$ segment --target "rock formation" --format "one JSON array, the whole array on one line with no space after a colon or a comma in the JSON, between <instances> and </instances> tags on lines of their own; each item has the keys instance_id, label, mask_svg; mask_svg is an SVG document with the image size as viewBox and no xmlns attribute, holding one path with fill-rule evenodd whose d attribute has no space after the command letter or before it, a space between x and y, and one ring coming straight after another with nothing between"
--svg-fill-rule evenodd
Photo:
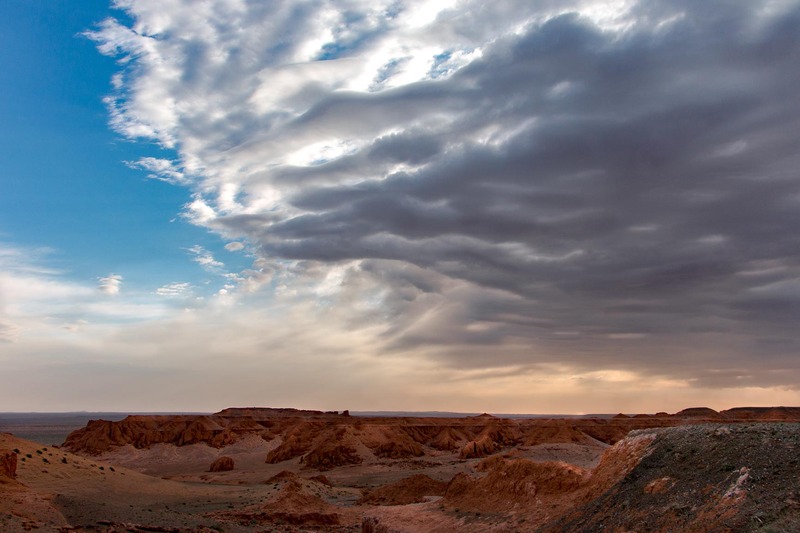
<instances>
[{"instance_id":1,"label":"rock formation","mask_svg":"<svg viewBox=\"0 0 800 533\"><path fill-rule=\"evenodd\" d=\"M426 475L417 474L394 483L382 486L367 493L359 502L363 504L378 505L404 505L422 502L428 496L444 496L448 483L435 480Z\"/></svg>"},{"instance_id":2,"label":"rock formation","mask_svg":"<svg viewBox=\"0 0 800 533\"><path fill-rule=\"evenodd\" d=\"M225 456L221 456L213 461L210 466L209 471L212 472L219 472L230 471L234 469L234 461L231 457Z\"/></svg>"},{"instance_id":3,"label":"rock formation","mask_svg":"<svg viewBox=\"0 0 800 533\"><path fill-rule=\"evenodd\" d=\"M133 415L117 422L101 420L92 420L85 427L70 434L63 445L67 449L95 455L107 451L113 447L130 444L137 448L147 448L155 444L165 443L180 446L198 443L203 443L217 448L234 443L244 435L264 432L266 428L252 419L244 417L230 417L195 415Z\"/></svg>"},{"instance_id":4,"label":"rock formation","mask_svg":"<svg viewBox=\"0 0 800 533\"><path fill-rule=\"evenodd\" d=\"M319 470L329 470L340 466L358 464L362 462L362 459L353 447L334 441L325 441L301 458L301 463L307 467Z\"/></svg>"},{"instance_id":5,"label":"rock formation","mask_svg":"<svg viewBox=\"0 0 800 533\"><path fill-rule=\"evenodd\" d=\"M726 417L715 410L705 407L697 407L693 408L688 408L680 411L673 416L677 418L697 418L709 420L718 420L723 419Z\"/></svg>"},{"instance_id":6,"label":"rock formation","mask_svg":"<svg viewBox=\"0 0 800 533\"><path fill-rule=\"evenodd\" d=\"M760 421L774 420L795 421L800 420L800 407L739 407L721 411L721 413L726 419L743 420L762 420Z\"/></svg>"},{"instance_id":7,"label":"rock formation","mask_svg":"<svg viewBox=\"0 0 800 533\"><path fill-rule=\"evenodd\" d=\"M16 476L17 462L17 453L9 450L0 450L0 477L5 477L13 480Z\"/></svg>"},{"instance_id":8,"label":"rock formation","mask_svg":"<svg viewBox=\"0 0 800 533\"><path fill-rule=\"evenodd\" d=\"M380 460L388 461L421 458L439 453L458 452L461 461L486 457L514 448L561 444L601 447L614 444L634 430L704 423L740 423L762 419L787 421L800 420L800 408L737 408L719 412L708 408L689 408L673 415L586 417L555 419L505 419L487 415L459 418L361 417L314 411L262 408L230 408L213 415L158 416L130 416L119 422L96 420L67 437L64 447L73 452L94 455L127 445L137 448L148 448L156 444L183 446L198 444L221 448L253 435L279 443L266 454L265 461L271 465L294 460L308 468L322 470Z\"/></svg>"},{"instance_id":9,"label":"rock formation","mask_svg":"<svg viewBox=\"0 0 800 533\"><path fill-rule=\"evenodd\" d=\"M584 470L562 462L548 462L538 463L523 459L509 460L490 460L484 468L487 472L486 476L476 479L466 474L458 474L447 487L444 500L450 506L486 512L503 512L521 505L530 505L530 502L552 495L561 495L575 491L587 483L590 475Z\"/></svg>"},{"instance_id":10,"label":"rock formation","mask_svg":"<svg viewBox=\"0 0 800 533\"><path fill-rule=\"evenodd\" d=\"M796 446L800 440L800 429L797 424L740 424L718 427L701 425L637 432L612 448L593 474L588 485L597 484L592 490L578 495L565 515L542 528L543 532L644 531L797 531L800 526L800 503L796 500L800 490L800 478L797 474Z\"/></svg>"}]
</instances>

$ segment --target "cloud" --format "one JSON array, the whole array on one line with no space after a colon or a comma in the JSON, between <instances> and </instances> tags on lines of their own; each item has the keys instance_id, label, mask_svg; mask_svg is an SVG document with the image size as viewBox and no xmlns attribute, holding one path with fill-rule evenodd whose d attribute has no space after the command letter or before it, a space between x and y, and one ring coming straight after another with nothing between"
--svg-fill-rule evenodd
<instances>
[{"instance_id":1,"label":"cloud","mask_svg":"<svg viewBox=\"0 0 800 533\"><path fill-rule=\"evenodd\" d=\"M20 352L35 350L38 343L64 341L64 332L68 331L85 342L97 331L163 318L172 312L172 304L151 301L135 290L120 291L122 276L113 274L97 279L97 286L88 280L72 279L66 273L51 266L62 261L57 250L25 247L0 243L0 340L14 342ZM53 344L53 353L61 353ZM48 355L43 355L45 360L50 360Z\"/></svg>"},{"instance_id":2,"label":"cloud","mask_svg":"<svg viewBox=\"0 0 800 533\"><path fill-rule=\"evenodd\" d=\"M118 3L132 23L110 19L90 34L102 52L121 59L116 91L108 98L112 127L129 138L143 138L176 149L176 161L137 163L149 172L175 172L194 195L183 215L227 240L230 252L245 238L257 258L253 268L236 278L241 289L312 295L321 305L337 307L343 323L374 325L376 350L419 355L454 369L533 368L558 364L580 373L604 369L723 387L748 385L790 385L798 381L796 320L800 299L794 288L800 276L796 132L800 111L797 99L800 7L795 3L719 2L463 2L447 7L400 2L196 4L128 0ZM221 273L225 266L202 247L194 246L194 260L210 272Z\"/></svg>"},{"instance_id":3,"label":"cloud","mask_svg":"<svg viewBox=\"0 0 800 533\"><path fill-rule=\"evenodd\" d=\"M175 282L163 286L156 289L156 294L160 296L166 296L170 297L185 296L191 293L192 287L190 283L186 282Z\"/></svg>"},{"instance_id":4,"label":"cloud","mask_svg":"<svg viewBox=\"0 0 800 533\"><path fill-rule=\"evenodd\" d=\"M216 260L211 252L199 245L195 245L188 249L188 250L192 256L192 260L201 266L206 271L219 274L225 266L222 262Z\"/></svg>"},{"instance_id":5,"label":"cloud","mask_svg":"<svg viewBox=\"0 0 800 533\"><path fill-rule=\"evenodd\" d=\"M150 173L148 177L177 185L184 185L188 184L188 180L182 171L177 170L174 162L166 159L150 157L143 157L136 161L126 163L130 168L146 170Z\"/></svg>"},{"instance_id":6,"label":"cloud","mask_svg":"<svg viewBox=\"0 0 800 533\"><path fill-rule=\"evenodd\" d=\"M77 332L81 331L91 324L85 320L76 320L75 322L69 323L63 326L64 329L71 332Z\"/></svg>"},{"instance_id":7,"label":"cloud","mask_svg":"<svg viewBox=\"0 0 800 533\"><path fill-rule=\"evenodd\" d=\"M0 320L0 342L12 342L16 341L20 328L16 325L12 323Z\"/></svg>"},{"instance_id":8,"label":"cloud","mask_svg":"<svg viewBox=\"0 0 800 533\"><path fill-rule=\"evenodd\" d=\"M225 245L225 249L231 252L235 252L244 249L244 244L240 242L230 242Z\"/></svg>"},{"instance_id":9,"label":"cloud","mask_svg":"<svg viewBox=\"0 0 800 533\"><path fill-rule=\"evenodd\" d=\"M114 274L110 274L107 276L98 278L98 289L102 292L109 295L115 295L119 294L123 278L121 275Z\"/></svg>"}]
</instances>

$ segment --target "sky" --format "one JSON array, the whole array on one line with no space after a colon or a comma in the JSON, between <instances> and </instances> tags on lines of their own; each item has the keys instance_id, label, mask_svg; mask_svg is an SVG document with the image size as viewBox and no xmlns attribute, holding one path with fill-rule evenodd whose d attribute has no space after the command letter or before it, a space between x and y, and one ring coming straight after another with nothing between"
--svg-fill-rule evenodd
<instances>
[{"instance_id":1,"label":"sky","mask_svg":"<svg viewBox=\"0 0 800 533\"><path fill-rule=\"evenodd\" d=\"M249 0L3 0L0 11L0 411L208 411L250 405L329 409L524 413L673 412L689 406L800 405L800 1L706 1L564 0L557 1Z\"/></svg>"}]
</instances>

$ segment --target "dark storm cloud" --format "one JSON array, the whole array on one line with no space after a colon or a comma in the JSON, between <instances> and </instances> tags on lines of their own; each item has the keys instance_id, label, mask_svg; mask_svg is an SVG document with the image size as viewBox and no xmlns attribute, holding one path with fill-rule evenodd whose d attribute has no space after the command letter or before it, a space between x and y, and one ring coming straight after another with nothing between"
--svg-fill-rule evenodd
<instances>
[{"instance_id":1,"label":"dark storm cloud","mask_svg":"<svg viewBox=\"0 0 800 533\"><path fill-rule=\"evenodd\" d=\"M281 191L281 206L221 214L206 224L226 234L251 237L261 257L329 265L361 260L360 273L385 288L386 341L391 348L440 347L440 357L466 367L564 363L585 368L622 368L696 380L710 386L797 382L795 323L800 315L800 79L800 5L787 2L780 11L763 2L639 2L629 11L626 29L609 29L576 12L541 18L525 12L529 25L513 33L514 10L504 3L438 19L443 33L467 37L489 32L497 36L452 75L363 92L338 88L326 92L312 80L285 101L296 102L313 93L310 105L294 115L274 109L274 124L246 109L223 136L226 159L240 158L247 169L305 143L357 139L332 156L300 164L272 163L239 179L242 198L256 198L271 186ZM352 47L328 49L337 58L375 46L388 26L364 28L365 42L348 33ZM736 369L757 367L762 357L786 373L740 372ZM410 59L394 57L385 65L405 65ZM504 347L487 356L486 346Z\"/></svg>"},{"instance_id":2,"label":"dark storm cloud","mask_svg":"<svg viewBox=\"0 0 800 533\"><path fill-rule=\"evenodd\" d=\"M475 107L457 119L449 135L460 143L435 158L447 139L380 139L371 147L361 172L375 156L416 165L435 157L422 169L347 187L304 188L291 202L308 213L270 226L262 237L265 250L284 257L325 260L372 257L405 261L487 287L503 289L524 298L520 315L544 314L551 319L543 328L658 333L679 335L690 331L771 327L798 319L800 294L758 295L761 275L742 275L758 262L771 261L782 266L782 280L796 280L800 255L800 180L797 175L799 119L797 80L800 64L796 11L750 34L745 8L734 15L691 3L686 16L660 32L647 28L621 38L606 35L577 17L563 16L531 29L522 37L497 44L484 58L441 84L436 98L463 98ZM523 124L526 117L534 122L489 149L469 140L466 135L489 122L505 127ZM504 248L503 244L526 246L531 258ZM708 319L709 313L728 327Z\"/></svg>"}]
</instances>

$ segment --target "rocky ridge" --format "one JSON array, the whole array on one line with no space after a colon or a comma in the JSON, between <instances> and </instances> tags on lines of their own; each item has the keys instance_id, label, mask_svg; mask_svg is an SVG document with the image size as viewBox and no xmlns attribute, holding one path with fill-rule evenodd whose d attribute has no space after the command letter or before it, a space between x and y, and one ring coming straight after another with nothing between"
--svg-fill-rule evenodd
<instances>
[{"instance_id":1,"label":"rocky ridge","mask_svg":"<svg viewBox=\"0 0 800 533\"><path fill-rule=\"evenodd\" d=\"M94 420L68 436L62 447L76 453L96 455L127 445L143 450L160 443L181 446L204 444L214 448L228 446L254 435L275 445L265 458L266 463L275 464L297 459L308 468L324 470L378 460L414 459L443 452L458 452L460 459L482 458L519 446L529 447L557 443L612 445L633 430L710 422L738 423L755 420L800 420L800 408L785 407L763 408L742 407L719 412L706 408L689 408L674 414L619 416L608 418L531 419L504 419L487 415L459 418L418 418L406 417L362 418L331 412L251 407L247 408L229 408L212 415L149 416L134 415L117 422Z\"/></svg>"}]
</instances>

